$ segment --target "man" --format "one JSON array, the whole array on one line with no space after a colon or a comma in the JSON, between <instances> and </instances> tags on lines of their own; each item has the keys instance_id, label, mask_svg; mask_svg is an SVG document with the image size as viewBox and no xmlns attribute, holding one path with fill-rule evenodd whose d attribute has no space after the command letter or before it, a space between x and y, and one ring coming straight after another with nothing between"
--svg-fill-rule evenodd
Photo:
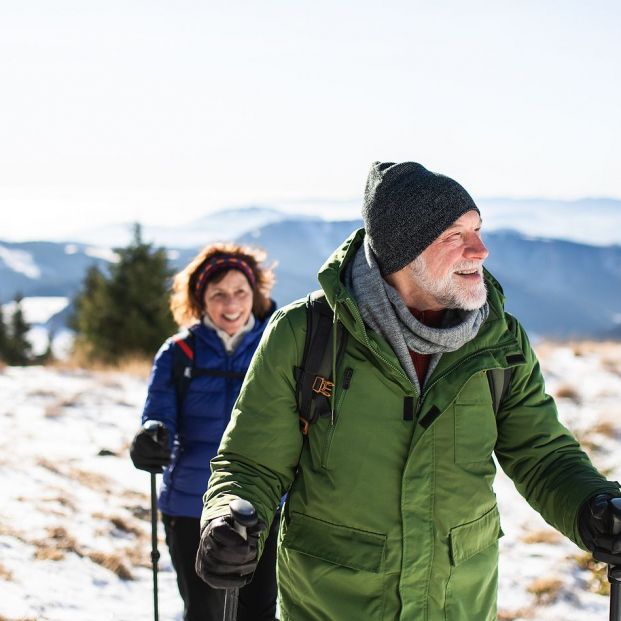
<instances>
[{"instance_id":1,"label":"man","mask_svg":"<svg viewBox=\"0 0 621 621\"><path fill-rule=\"evenodd\" d=\"M488 252L482 240L480 211L461 185L416 163L375 163L368 176L363 209L364 229L354 233L320 270L319 280L337 322L343 325L348 337L338 365L330 413L310 426L306 437L299 432L294 371L302 359L307 322L305 302L296 302L276 313L258 349L216 458L205 499L197 572L214 587L239 586L251 578L257 555L257 530L245 541L232 530L227 504L236 496L252 502L262 523L269 524L282 494L289 489L281 526L278 573L282 619L298 621L349 620L491 621L496 619L498 539L502 534L492 483L496 472L492 452L527 500L545 519L577 544L615 555L621 548L621 541L612 535L610 498L619 495L619 485L600 476L569 432L558 422L555 404L545 391L538 363L520 324L503 310L503 289L482 267ZM488 370L511 368L510 384L495 414Z\"/></svg>"}]
</instances>

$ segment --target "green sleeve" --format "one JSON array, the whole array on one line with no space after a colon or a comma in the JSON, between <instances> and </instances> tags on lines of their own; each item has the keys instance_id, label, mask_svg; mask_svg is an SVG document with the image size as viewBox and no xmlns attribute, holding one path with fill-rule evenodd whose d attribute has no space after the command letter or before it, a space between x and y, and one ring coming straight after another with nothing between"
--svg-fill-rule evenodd
<instances>
[{"instance_id":1,"label":"green sleeve","mask_svg":"<svg viewBox=\"0 0 621 621\"><path fill-rule=\"evenodd\" d=\"M275 312L255 353L238 398L234 406L231 420L224 434L217 454L211 462L212 473L205 496L201 524L214 517L228 513L228 503L235 497L243 498L254 505L261 520L269 525L281 499L293 481L303 443L303 437L300 431L295 394L294 366L299 365L304 344L306 324L304 303ZM298 317L298 327L294 330L290 314Z\"/></svg>"},{"instance_id":2,"label":"green sleeve","mask_svg":"<svg viewBox=\"0 0 621 621\"><path fill-rule=\"evenodd\" d=\"M495 450L499 463L531 506L543 516L545 520L580 546L584 547L578 533L576 521L579 508L586 499L599 492L619 493L619 484L605 479L594 467L571 433L559 422L555 401L545 391L545 386L538 361L521 326L509 315L509 324L520 344L527 363L515 368L509 389L497 417L498 438Z\"/></svg>"}]
</instances>

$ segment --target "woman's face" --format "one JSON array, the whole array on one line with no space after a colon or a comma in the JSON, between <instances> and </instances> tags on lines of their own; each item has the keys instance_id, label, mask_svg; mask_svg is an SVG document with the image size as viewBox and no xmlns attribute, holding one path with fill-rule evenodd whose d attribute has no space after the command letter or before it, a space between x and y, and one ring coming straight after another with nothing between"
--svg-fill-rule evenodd
<instances>
[{"instance_id":1,"label":"woman's face","mask_svg":"<svg viewBox=\"0 0 621 621\"><path fill-rule=\"evenodd\" d=\"M230 336L234 335L246 324L252 311L253 299L253 291L246 277L239 271L231 268L219 282L209 282L204 293L204 305L205 311L215 326L224 331Z\"/></svg>"}]
</instances>

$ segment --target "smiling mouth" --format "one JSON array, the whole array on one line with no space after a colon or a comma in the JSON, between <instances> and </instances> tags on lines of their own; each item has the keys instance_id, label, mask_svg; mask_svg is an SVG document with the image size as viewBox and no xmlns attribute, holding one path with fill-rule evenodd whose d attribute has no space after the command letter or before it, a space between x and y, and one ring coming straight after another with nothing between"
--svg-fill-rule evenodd
<instances>
[{"instance_id":1,"label":"smiling mouth","mask_svg":"<svg viewBox=\"0 0 621 621\"><path fill-rule=\"evenodd\" d=\"M241 316L241 313L238 313L233 315L229 314L224 314L223 317L228 321L234 321L238 320Z\"/></svg>"},{"instance_id":2,"label":"smiling mouth","mask_svg":"<svg viewBox=\"0 0 621 621\"><path fill-rule=\"evenodd\" d=\"M467 278L472 279L477 279L481 277L481 272L477 269L473 269L469 270L462 270L454 272L456 275Z\"/></svg>"}]
</instances>

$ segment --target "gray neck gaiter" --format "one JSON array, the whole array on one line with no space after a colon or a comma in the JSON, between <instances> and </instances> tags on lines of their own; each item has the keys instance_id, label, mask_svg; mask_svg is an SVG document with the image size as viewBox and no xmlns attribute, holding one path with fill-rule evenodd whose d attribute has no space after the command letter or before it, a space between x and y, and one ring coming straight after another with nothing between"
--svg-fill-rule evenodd
<instances>
[{"instance_id":1,"label":"gray neck gaiter","mask_svg":"<svg viewBox=\"0 0 621 621\"><path fill-rule=\"evenodd\" d=\"M443 320L442 326L438 328L430 327L423 324L414 317L395 289L382 278L380 270L366 239L355 256L348 274L349 286L355 298L365 324L385 338L397 356L406 374L420 394L421 388L409 351L432 355L427 374L427 379L436 367L442 353L455 351L474 338L489 314L489 308L487 303L478 309L471 311L456 309L448 309Z\"/></svg>"}]
</instances>

